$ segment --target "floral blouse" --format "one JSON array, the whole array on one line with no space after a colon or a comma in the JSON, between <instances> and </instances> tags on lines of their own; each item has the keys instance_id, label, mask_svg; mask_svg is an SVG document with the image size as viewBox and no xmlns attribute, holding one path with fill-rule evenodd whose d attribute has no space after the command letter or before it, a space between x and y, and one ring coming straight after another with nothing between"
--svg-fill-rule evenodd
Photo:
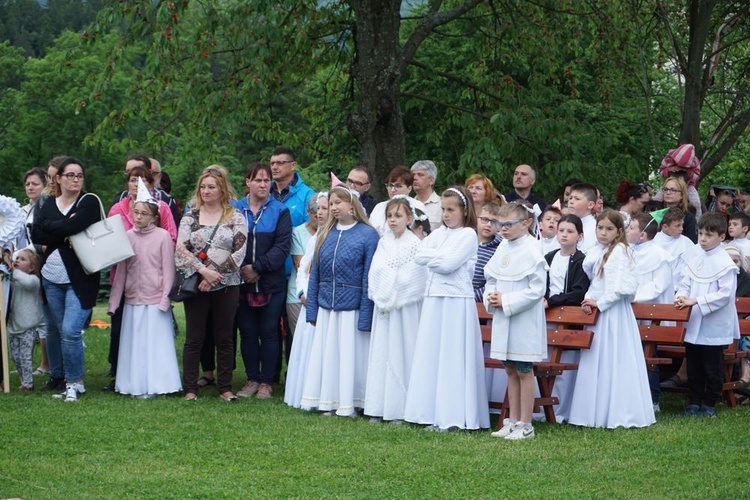
<instances>
[{"instance_id":1,"label":"floral blouse","mask_svg":"<svg viewBox=\"0 0 750 500\"><path fill-rule=\"evenodd\" d=\"M175 263L178 270L184 272L187 277L193 274L203 265L221 274L222 278L212 291L241 284L240 269L246 253L247 225L244 217L238 210L234 210L229 220L220 224L206 252L206 258L202 260L198 257L216 226L203 226L199 224L200 216L200 209L194 209L183 216L180 223L175 252Z\"/></svg>"}]
</instances>

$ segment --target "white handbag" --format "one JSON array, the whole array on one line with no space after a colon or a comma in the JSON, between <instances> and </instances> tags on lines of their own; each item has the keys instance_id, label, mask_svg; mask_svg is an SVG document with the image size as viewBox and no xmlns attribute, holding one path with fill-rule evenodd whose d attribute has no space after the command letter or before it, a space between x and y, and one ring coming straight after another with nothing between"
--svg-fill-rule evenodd
<instances>
[{"instance_id":1,"label":"white handbag","mask_svg":"<svg viewBox=\"0 0 750 500\"><path fill-rule=\"evenodd\" d=\"M92 193L86 193L81 199L87 196L93 196L98 200L102 219L80 232L67 238L87 274L92 274L129 258L135 255L123 225L121 216L119 214L106 218L102 201L98 196Z\"/></svg>"}]
</instances>

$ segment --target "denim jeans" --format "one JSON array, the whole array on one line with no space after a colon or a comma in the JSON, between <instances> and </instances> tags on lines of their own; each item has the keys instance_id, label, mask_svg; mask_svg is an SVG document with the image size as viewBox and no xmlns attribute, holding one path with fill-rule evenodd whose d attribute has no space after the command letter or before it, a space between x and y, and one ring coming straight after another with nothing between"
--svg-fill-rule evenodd
<instances>
[{"instance_id":1,"label":"denim jeans","mask_svg":"<svg viewBox=\"0 0 750 500\"><path fill-rule=\"evenodd\" d=\"M248 380L272 385L278 360L280 355L279 348L278 324L281 311L285 302L285 290L272 295L270 302L262 307L250 307L244 299L240 296L237 314L237 324L240 332L241 344L241 353Z\"/></svg>"},{"instance_id":2,"label":"denim jeans","mask_svg":"<svg viewBox=\"0 0 750 500\"><path fill-rule=\"evenodd\" d=\"M47 337L46 348L50 372L50 377L60 379L64 378L64 371L59 329L50 309L49 303L43 305L43 310L45 318L47 333Z\"/></svg>"},{"instance_id":3,"label":"denim jeans","mask_svg":"<svg viewBox=\"0 0 750 500\"><path fill-rule=\"evenodd\" d=\"M83 380L84 374L84 353L82 331L90 313L90 309L83 309L73 289L71 284L55 284L43 278L43 284L54 326L57 330L57 335L50 338L49 332L47 337L48 353L61 353L61 358L64 369L64 375L67 382L75 382ZM53 367L52 355L50 363Z\"/></svg>"}]
</instances>

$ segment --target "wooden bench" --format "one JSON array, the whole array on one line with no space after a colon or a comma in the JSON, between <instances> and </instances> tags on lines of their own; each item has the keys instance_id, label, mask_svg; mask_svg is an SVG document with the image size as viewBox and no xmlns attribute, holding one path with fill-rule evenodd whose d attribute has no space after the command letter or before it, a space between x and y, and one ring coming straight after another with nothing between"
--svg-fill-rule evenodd
<instances>
[{"instance_id":1,"label":"wooden bench","mask_svg":"<svg viewBox=\"0 0 750 500\"><path fill-rule=\"evenodd\" d=\"M550 352L549 360L533 364L534 373L537 380L540 396L535 398L535 409L543 408L547 422L556 423L554 405L559 404L559 399L552 394L556 377L562 375L565 370L577 370L578 364L561 362L561 356L564 350L577 350L590 348L593 337L593 332L582 328L596 324L599 312L597 308L590 316L583 313L581 307L569 306L561 306L546 310L546 320L548 324L555 324L556 328L548 328L547 335L547 344ZM480 302L477 306L483 343L490 343L492 335L491 316ZM501 429L503 420L509 416L508 395L506 390L503 401L489 401L489 407L500 410L500 416L497 429ZM488 357L484 357L485 368L500 369L505 369L502 361Z\"/></svg>"},{"instance_id":2,"label":"wooden bench","mask_svg":"<svg viewBox=\"0 0 750 500\"><path fill-rule=\"evenodd\" d=\"M651 324L639 324L639 331L643 347L646 362L648 370L656 370L661 365L670 365L674 360L670 357L658 357L658 346L679 346L683 343L686 330L683 323L689 319L692 308L676 309L673 304L639 303L632 303L631 305L635 316L638 321L647 321ZM668 321L675 322L675 326L666 326L661 323Z\"/></svg>"},{"instance_id":3,"label":"wooden bench","mask_svg":"<svg viewBox=\"0 0 750 500\"><path fill-rule=\"evenodd\" d=\"M724 381L722 387L723 394L729 408L737 406L735 391L741 387L739 379L734 379L734 371L737 364L750 354L746 351L737 350L737 340L723 350L724 374ZM741 335L750 335L750 320L745 319L750 313L750 298L741 297L736 299L736 305L739 321ZM660 345L657 348L659 355L671 358L684 358L685 354L685 350L684 346ZM662 390L670 392L686 392L689 390L685 387L675 387L673 388L662 388Z\"/></svg>"}]
</instances>

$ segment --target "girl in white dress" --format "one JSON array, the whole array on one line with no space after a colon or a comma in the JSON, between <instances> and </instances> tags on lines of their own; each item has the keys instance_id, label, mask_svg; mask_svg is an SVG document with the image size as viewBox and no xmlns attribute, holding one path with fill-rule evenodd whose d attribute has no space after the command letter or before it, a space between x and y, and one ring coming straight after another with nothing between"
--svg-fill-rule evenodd
<instances>
[{"instance_id":1,"label":"girl in white dress","mask_svg":"<svg viewBox=\"0 0 750 500\"><path fill-rule=\"evenodd\" d=\"M569 416L562 416L572 424L593 427L645 427L655 422L645 362L637 323L630 304L636 292L638 284L633 270L635 263L632 250L627 246L623 218L617 211L606 210L597 217L596 233L598 241L604 249L591 255L596 255L590 287L582 304L584 313L590 314L595 307L600 311L597 323L592 329L594 333L591 349L581 351L577 378L574 387Z\"/></svg>"},{"instance_id":2,"label":"girl in white dress","mask_svg":"<svg viewBox=\"0 0 750 500\"><path fill-rule=\"evenodd\" d=\"M371 336L366 389L365 414L370 416L373 423L383 420L399 423L404 419L406 397L416 338L416 328L418 324L427 272L425 267L417 264L414 259L421 243L420 239L407 228L416 219L406 195L396 195L388 202L385 211L389 230L380 240L370 268L368 296L375 304Z\"/></svg>"},{"instance_id":3,"label":"girl in white dress","mask_svg":"<svg viewBox=\"0 0 750 500\"><path fill-rule=\"evenodd\" d=\"M424 239L414 261L427 267L427 287L417 332L417 337L406 401L405 421L428 425L427 429L446 432L461 429L489 428L489 416L480 328L473 292L472 279L477 252L476 217L471 196L466 188L457 185L442 192L441 203L443 224Z\"/></svg>"},{"instance_id":4,"label":"girl in white dress","mask_svg":"<svg viewBox=\"0 0 750 500\"><path fill-rule=\"evenodd\" d=\"M367 366L373 305L367 296L369 268L378 243L378 233L367 222L367 217L358 199L357 193L342 186L336 186L329 192L329 209L331 216L318 235L309 279L306 312L306 320L316 327L305 378L301 407L305 409L318 409L328 416L357 417L357 410L364 407Z\"/></svg>"},{"instance_id":5,"label":"girl in white dress","mask_svg":"<svg viewBox=\"0 0 750 500\"><path fill-rule=\"evenodd\" d=\"M136 254L117 265L109 301L108 313L112 316L120 304L121 296L125 297L115 390L120 393L145 398L181 391L181 382L176 353L169 295L175 277L174 246L170 234L158 225L159 205L150 195L143 184L139 182L139 194L133 209L134 227L126 233Z\"/></svg>"},{"instance_id":6,"label":"girl in white dress","mask_svg":"<svg viewBox=\"0 0 750 500\"><path fill-rule=\"evenodd\" d=\"M302 305L299 316L304 321L298 321L295 329L293 342L287 369L284 398L284 402L291 407L300 408L307 367L315 331L315 327L305 321L308 283L311 264L317 240L317 233L309 239L303 256L300 261L296 276L296 290ZM316 215L318 227L322 228L326 223L328 218L328 192L322 192L317 195L317 204Z\"/></svg>"},{"instance_id":7,"label":"girl in white dress","mask_svg":"<svg viewBox=\"0 0 750 500\"><path fill-rule=\"evenodd\" d=\"M491 435L511 440L516 440L533 438L535 434L531 422L535 396L535 380L532 363L546 358L546 324L544 306L548 267L537 241L528 232L536 217L530 205L523 202L511 202L501 207L499 215L500 231L503 241L485 267L486 284L483 300L488 311L493 314L490 357L503 361L508 379L509 418L504 420L503 427Z\"/></svg>"}]
</instances>

